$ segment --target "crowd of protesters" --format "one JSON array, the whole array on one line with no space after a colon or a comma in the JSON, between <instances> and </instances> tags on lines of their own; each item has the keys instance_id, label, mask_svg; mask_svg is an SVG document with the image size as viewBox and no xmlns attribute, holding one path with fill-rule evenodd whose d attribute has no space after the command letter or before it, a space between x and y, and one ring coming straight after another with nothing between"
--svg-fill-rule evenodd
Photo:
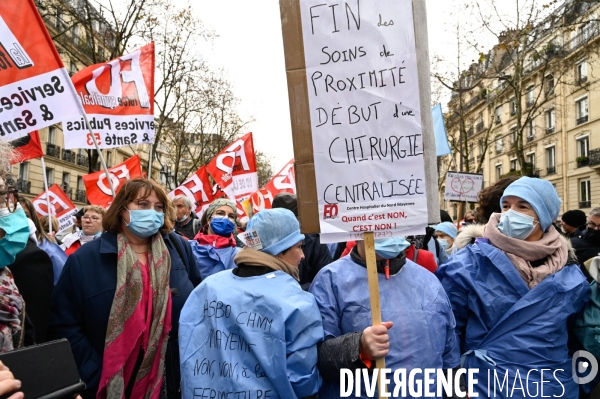
<instances>
[{"instance_id":1,"label":"crowd of protesters","mask_svg":"<svg viewBox=\"0 0 600 399\"><path fill-rule=\"evenodd\" d=\"M544 395L574 399L588 397L600 377L578 386L571 367L575 351L585 350L600 359L600 295L595 281L600 273L600 207L588 213L572 209L560 215L561 201L551 183L529 177L503 179L481 191L479 204L458 223L442 210L441 223L427 228L422 236L375 239L376 264L381 300L382 324L372 325L364 241L322 244L318 234L301 234L295 194L281 194L273 200L273 209L258 212L243 226L238 220L236 203L223 197L212 202L199 218L187 196L169 198L162 187L145 178L125 182L108 210L88 205L77 216L78 228L60 240L49 233L30 202L6 186L6 168L0 168L0 352L65 338L69 341L81 380L86 383L82 398L340 398L340 370L373 369L377 359L384 357L390 370L439 369L450 371L479 369L473 391L486 398L493 378L512 380L527 374L524 390L498 390L496 397L527 397L534 384L544 384ZM21 384L0 362L0 395L19 390ZM0 160L9 159L10 151L0 141ZM552 369L550 380L534 371L540 369ZM397 381L391 380L386 390L394 391ZM353 397L366 397L364 386Z\"/></svg>"}]
</instances>

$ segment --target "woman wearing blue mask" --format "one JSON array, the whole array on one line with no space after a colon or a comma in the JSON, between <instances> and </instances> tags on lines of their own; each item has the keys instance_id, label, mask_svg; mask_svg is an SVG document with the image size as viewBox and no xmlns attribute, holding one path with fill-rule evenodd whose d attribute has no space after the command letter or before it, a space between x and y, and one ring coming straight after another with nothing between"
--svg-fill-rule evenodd
<instances>
[{"instance_id":1,"label":"woman wearing blue mask","mask_svg":"<svg viewBox=\"0 0 600 399\"><path fill-rule=\"evenodd\" d=\"M191 243L192 248L202 279L221 271L235 268L234 257L242 249L237 247L235 236L237 233L236 223L237 217L237 210L236 205L232 200L222 198L212 201L202 217L203 225L200 231Z\"/></svg>"},{"instance_id":2,"label":"woman wearing blue mask","mask_svg":"<svg viewBox=\"0 0 600 399\"><path fill-rule=\"evenodd\" d=\"M105 234L83 246L68 258L56 287L52 305L51 334L54 339L68 338L79 369L80 376L87 386L83 398L158 398L162 391L167 391L169 399L177 397L179 390L179 366L177 332L180 312L188 296L200 280L191 250L186 240L172 232L172 223L164 214L169 211L170 202L164 190L153 181L144 178L125 182L102 221Z\"/></svg>"},{"instance_id":3,"label":"woman wearing blue mask","mask_svg":"<svg viewBox=\"0 0 600 399\"><path fill-rule=\"evenodd\" d=\"M545 395L574 399L579 397L579 389L572 376L572 361L567 343L569 334L568 321L584 307L590 295L589 285L575 261L570 258L567 242L552 225L560 210L561 202L551 182L540 179L523 177L506 187L500 202L502 213L493 214L484 228L483 237L456 254L436 271L451 301L456 320L462 355L461 363L465 369L478 369L476 391L480 396L489 396L488 384L493 385L496 378L500 382L506 377L512 386L509 391L497 389L497 398L516 397L512 385L516 379L518 397L525 397L543 385Z\"/></svg>"},{"instance_id":4,"label":"woman wearing blue mask","mask_svg":"<svg viewBox=\"0 0 600 399\"><path fill-rule=\"evenodd\" d=\"M436 238L441 247L443 248L447 255L451 255L452 253L456 252L454 245L454 241L459 233L458 230L454 224L450 222L443 222L434 227L435 231Z\"/></svg>"},{"instance_id":5,"label":"woman wearing blue mask","mask_svg":"<svg viewBox=\"0 0 600 399\"><path fill-rule=\"evenodd\" d=\"M327 399L340 397L340 369L366 369L374 366L374 360L385 356L387 366L393 373L399 369L406 369L406 376L414 369L446 369L458 367L460 356L454 328L455 324L450 303L441 285L434 274L407 258L404 251L411 244L403 238L375 239L375 246L381 303L382 325L371 326L371 316L364 241L359 241L350 253L320 270L308 291L314 295L322 317L325 342L320 346L318 366L324 381L317 397ZM424 383L423 374L417 374L412 389ZM395 382L391 381L387 392L394 392ZM362 395L353 397L367 397L364 385L361 390ZM432 387L431 392L438 390Z\"/></svg>"}]
</instances>

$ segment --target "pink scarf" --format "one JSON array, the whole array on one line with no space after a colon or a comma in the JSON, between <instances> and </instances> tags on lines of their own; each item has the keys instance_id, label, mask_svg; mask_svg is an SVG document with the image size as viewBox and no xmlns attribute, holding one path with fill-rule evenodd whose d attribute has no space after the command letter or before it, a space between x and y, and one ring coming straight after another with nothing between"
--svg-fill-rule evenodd
<instances>
[{"instance_id":1,"label":"pink scarf","mask_svg":"<svg viewBox=\"0 0 600 399\"><path fill-rule=\"evenodd\" d=\"M493 214L490 218L489 222L484 226L483 236L488 239L493 246L503 251L525 281L531 290L545 278L561 270L566 264L568 257L568 249L566 240L559 234L553 226L550 226L539 241L532 242L511 238L501 233L498 229L500 214ZM543 264L537 267L532 267L530 263L541 259L547 259Z\"/></svg>"},{"instance_id":2,"label":"pink scarf","mask_svg":"<svg viewBox=\"0 0 600 399\"><path fill-rule=\"evenodd\" d=\"M123 398L141 351L143 355L142 363L136 375L131 397L154 399L159 398L163 381L165 355L168 337L171 326L171 295L169 283L171 264L169 253L160 234L156 234L152 239L147 265L142 265L124 235L121 232L118 236L117 287L110 314L106 335L101 378L97 398L102 399L107 398L114 399Z\"/></svg>"}]
</instances>

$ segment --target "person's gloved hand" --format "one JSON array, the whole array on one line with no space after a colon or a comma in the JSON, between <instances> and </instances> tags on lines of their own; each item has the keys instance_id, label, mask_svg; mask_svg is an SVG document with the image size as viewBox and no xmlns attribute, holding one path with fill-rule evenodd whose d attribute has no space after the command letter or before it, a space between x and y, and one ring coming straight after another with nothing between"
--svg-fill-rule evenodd
<instances>
[{"instance_id":1,"label":"person's gloved hand","mask_svg":"<svg viewBox=\"0 0 600 399\"><path fill-rule=\"evenodd\" d=\"M388 329L392 328L393 322L389 321L387 322L383 322L381 325L371 326L364 330L361 339L361 355L369 359L374 360L386 356L389 352L389 340Z\"/></svg>"},{"instance_id":2,"label":"person's gloved hand","mask_svg":"<svg viewBox=\"0 0 600 399\"><path fill-rule=\"evenodd\" d=\"M21 387L21 382L15 379L12 373L7 366L5 366L0 360L0 395L4 395L16 390ZM18 392L9 397L9 399L24 399L24 395L22 392Z\"/></svg>"}]
</instances>

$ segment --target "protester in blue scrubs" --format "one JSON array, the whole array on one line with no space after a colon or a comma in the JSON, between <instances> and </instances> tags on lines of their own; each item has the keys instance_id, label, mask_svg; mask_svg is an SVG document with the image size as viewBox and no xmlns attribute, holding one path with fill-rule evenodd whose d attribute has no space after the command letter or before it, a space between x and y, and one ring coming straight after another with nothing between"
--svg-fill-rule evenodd
<instances>
[{"instance_id":1,"label":"protester in blue scrubs","mask_svg":"<svg viewBox=\"0 0 600 399\"><path fill-rule=\"evenodd\" d=\"M235 234L237 234L236 222L237 218L237 210L235 202L224 198L220 198L212 202L207 209L202 219L207 221L202 227L199 233L190 242L202 279L221 271L235 268L234 257L241 250L236 245Z\"/></svg>"},{"instance_id":2,"label":"protester in blue scrubs","mask_svg":"<svg viewBox=\"0 0 600 399\"><path fill-rule=\"evenodd\" d=\"M441 285L433 273L406 258L404 251L410 244L403 237L375 240L383 325L371 326L371 316L364 241L359 241L348 256L343 257L322 269L315 278L309 290L315 297L322 317L325 341L319 348L319 366L324 382L319 392L319 399L340 398L340 369L345 368L353 370L375 365L372 361L385 356L386 366L392 370L406 369L407 376L412 369L451 369L458 366L460 354L454 329L455 323L450 303ZM359 396L353 391L353 397L367 397L364 385ZM392 380L387 391L392 393L396 385ZM422 384L424 377L421 373L416 379ZM432 391L436 391L434 383Z\"/></svg>"},{"instance_id":3,"label":"protester in blue scrubs","mask_svg":"<svg viewBox=\"0 0 600 399\"><path fill-rule=\"evenodd\" d=\"M287 399L302 398L315 394L321 385L321 379L317 369L317 344L324 338L321 318L313 296L303 291L298 282L299 277L298 266L303 257L302 246L304 235L300 233L298 220L290 210L280 208L262 211L250 220L243 235L246 247L235 256L236 269L223 271L207 278L192 292L181 313L179 330L182 379L182 397Z\"/></svg>"},{"instance_id":4,"label":"protester in blue scrubs","mask_svg":"<svg viewBox=\"0 0 600 399\"><path fill-rule=\"evenodd\" d=\"M488 384L492 393L495 385L496 397L503 398L528 397L540 394L543 385L543 395L572 399L579 398L579 389L572 377L572 359L567 345L570 321L582 310L590 295L590 288L576 261L570 258L567 243L552 224L559 214L561 202L552 184L546 180L523 177L507 186L500 201L502 213L493 214L484 229L482 238L454 255L436 271L449 297L455 315L462 356L461 365L467 369L479 369L475 391L481 397L489 397ZM509 386L499 387L506 377Z\"/></svg>"}]
</instances>

